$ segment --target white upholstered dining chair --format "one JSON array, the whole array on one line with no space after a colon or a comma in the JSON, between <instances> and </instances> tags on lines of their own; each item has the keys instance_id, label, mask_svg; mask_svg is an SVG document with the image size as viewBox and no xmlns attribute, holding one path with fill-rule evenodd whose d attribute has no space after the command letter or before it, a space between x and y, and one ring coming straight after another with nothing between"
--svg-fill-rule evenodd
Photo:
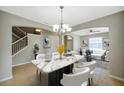
<instances>
[{"instance_id":1,"label":"white upholstered dining chair","mask_svg":"<svg viewBox=\"0 0 124 93\"><path fill-rule=\"evenodd\" d=\"M53 52L52 55L52 59L54 60L59 58L60 54L57 52Z\"/></svg>"},{"instance_id":2,"label":"white upholstered dining chair","mask_svg":"<svg viewBox=\"0 0 124 93\"><path fill-rule=\"evenodd\" d=\"M63 74L63 79L61 79L61 84L65 86L81 86L82 85L87 86L88 84L88 80L90 69L87 67L84 68L80 71L75 71L71 74Z\"/></svg>"},{"instance_id":3,"label":"white upholstered dining chair","mask_svg":"<svg viewBox=\"0 0 124 93\"><path fill-rule=\"evenodd\" d=\"M83 70L84 67L89 67L90 69L89 81L90 85L93 85L93 78L95 70L96 65L96 61L93 61L89 62L83 62L82 66L81 64L79 65L76 66L78 67L74 67L74 71L79 71Z\"/></svg>"},{"instance_id":4,"label":"white upholstered dining chair","mask_svg":"<svg viewBox=\"0 0 124 93\"><path fill-rule=\"evenodd\" d=\"M37 58L35 59L41 61L39 60L44 61L45 61L45 54L39 54L35 57Z\"/></svg>"},{"instance_id":5,"label":"white upholstered dining chair","mask_svg":"<svg viewBox=\"0 0 124 93\"><path fill-rule=\"evenodd\" d=\"M41 66L40 65L40 63L45 61L45 54L39 54L36 56L36 60L34 60L32 62L35 65L38 66L36 71L36 74L37 76L40 76L39 78L41 78L41 73L39 69ZM39 65L39 66L38 65ZM38 67L39 67L39 68ZM40 74L40 75L39 74Z\"/></svg>"}]
</instances>

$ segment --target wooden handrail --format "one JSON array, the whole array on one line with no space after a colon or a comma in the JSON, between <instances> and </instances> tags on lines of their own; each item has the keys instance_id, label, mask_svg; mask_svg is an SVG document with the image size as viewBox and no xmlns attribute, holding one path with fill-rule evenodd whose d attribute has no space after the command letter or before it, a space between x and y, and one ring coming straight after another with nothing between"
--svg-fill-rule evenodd
<instances>
[{"instance_id":1,"label":"wooden handrail","mask_svg":"<svg viewBox=\"0 0 124 93\"><path fill-rule=\"evenodd\" d=\"M27 35L23 37L16 41L12 43L12 45L18 42L27 37Z\"/></svg>"},{"instance_id":2,"label":"wooden handrail","mask_svg":"<svg viewBox=\"0 0 124 93\"><path fill-rule=\"evenodd\" d=\"M18 36L14 33L12 33L15 37L20 38L22 38Z\"/></svg>"},{"instance_id":3,"label":"wooden handrail","mask_svg":"<svg viewBox=\"0 0 124 93\"><path fill-rule=\"evenodd\" d=\"M16 26L16 28L26 35L26 32L21 29L20 28Z\"/></svg>"}]
</instances>

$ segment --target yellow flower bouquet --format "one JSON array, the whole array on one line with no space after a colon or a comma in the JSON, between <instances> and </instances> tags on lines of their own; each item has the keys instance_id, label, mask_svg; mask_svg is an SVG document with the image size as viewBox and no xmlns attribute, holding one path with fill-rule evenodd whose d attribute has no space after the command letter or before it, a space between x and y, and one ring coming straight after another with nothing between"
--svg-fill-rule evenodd
<instances>
[{"instance_id":1,"label":"yellow flower bouquet","mask_svg":"<svg viewBox=\"0 0 124 93\"><path fill-rule=\"evenodd\" d=\"M60 59L62 59L62 54L64 53L65 49L64 45L60 45L57 47L57 51L58 51L60 55Z\"/></svg>"}]
</instances>

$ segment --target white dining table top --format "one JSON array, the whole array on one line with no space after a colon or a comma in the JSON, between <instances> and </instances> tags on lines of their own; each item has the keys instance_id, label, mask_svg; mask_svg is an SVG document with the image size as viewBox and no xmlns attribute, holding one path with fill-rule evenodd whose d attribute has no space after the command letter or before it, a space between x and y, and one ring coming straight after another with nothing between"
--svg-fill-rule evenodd
<instances>
[{"instance_id":1,"label":"white dining table top","mask_svg":"<svg viewBox=\"0 0 124 93\"><path fill-rule=\"evenodd\" d=\"M57 70L72 64L84 58L84 56L78 55L75 55L71 56L65 57L62 59L51 60L50 62L46 62L41 60L32 60L32 62L37 68L41 70L41 72L45 73L49 73ZM36 63L38 64L35 64Z\"/></svg>"}]
</instances>

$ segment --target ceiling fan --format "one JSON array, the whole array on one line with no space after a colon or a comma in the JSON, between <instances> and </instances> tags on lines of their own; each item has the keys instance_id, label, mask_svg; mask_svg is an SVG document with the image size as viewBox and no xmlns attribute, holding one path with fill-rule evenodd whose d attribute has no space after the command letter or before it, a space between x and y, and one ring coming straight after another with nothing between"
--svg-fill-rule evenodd
<instances>
[{"instance_id":1,"label":"ceiling fan","mask_svg":"<svg viewBox=\"0 0 124 93\"><path fill-rule=\"evenodd\" d=\"M92 33L97 32L101 32L98 30L94 30L90 29L89 32Z\"/></svg>"}]
</instances>

